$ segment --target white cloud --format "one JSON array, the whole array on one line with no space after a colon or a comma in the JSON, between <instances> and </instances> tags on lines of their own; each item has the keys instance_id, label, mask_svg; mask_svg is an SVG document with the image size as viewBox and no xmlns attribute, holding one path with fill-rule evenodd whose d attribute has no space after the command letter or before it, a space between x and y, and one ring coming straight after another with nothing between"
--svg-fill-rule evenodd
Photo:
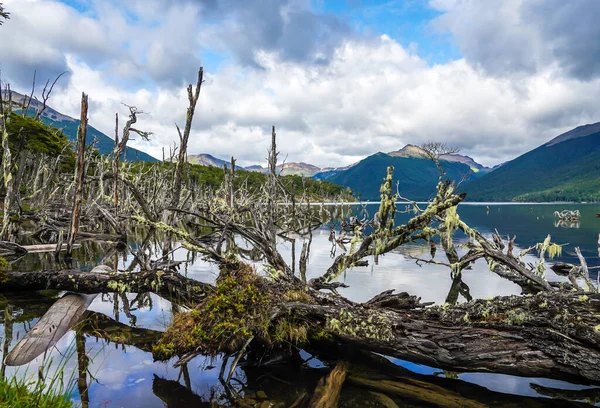
<instances>
[{"instance_id":1,"label":"white cloud","mask_svg":"<svg viewBox=\"0 0 600 408\"><path fill-rule=\"evenodd\" d=\"M397 150L405 144L437 140L458 146L467 154L489 166L513 158L578 125L597 121L600 116L597 100L600 95L600 80L566 75L558 62L528 71L494 73L467 58L432 66L385 35L378 38L347 37L333 48L327 64L316 64L287 56L279 50L253 50L253 57L258 66L243 65L230 58L215 72L206 72L189 147L189 154L206 152L225 159L234 154L242 165L265 161L271 126L276 124L280 150L288 161L306 161L323 167L349 164L375 152ZM156 15L146 10L147 23L131 23L101 0L95 12L106 10L106 14L97 16L105 32L110 31L111 41L129 46L121 49L122 60L105 51L106 61L86 58L75 43L61 48L62 40L47 48L39 37L28 38L32 47L50 52L56 50L71 73L69 84L55 94L50 105L66 114L77 116L81 91L89 93L91 102L90 123L111 136L114 130L114 113L119 110L123 124L128 110L121 103L135 105L149 114L140 117L139 128L156 133L150 144L135 140L131 145L161 158L161 149L178 140L173 122L184 124L187 98L181 79L195 83L198 61L193 58L202 51L194 48L202 35L198 30L199 8L164 10L165 18L156 23ZM436 5L454 13L457 2L437 0ZM102 40L90 40L90 49L104 50ZM11 35L20 36L19 27L6 24L0 30L17 30ZM39 0L29 6L55 5L51 0ZM66 27L51 38L70 35ZM515 35L530 38L517 30ZM163 36L164 42L154 42Z\"/></svg>"}]
</instances>

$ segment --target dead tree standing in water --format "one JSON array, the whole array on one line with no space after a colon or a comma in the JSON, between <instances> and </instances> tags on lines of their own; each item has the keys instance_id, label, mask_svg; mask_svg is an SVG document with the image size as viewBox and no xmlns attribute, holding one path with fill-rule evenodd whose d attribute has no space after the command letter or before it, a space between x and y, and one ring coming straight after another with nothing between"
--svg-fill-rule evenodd
<instances>
[{"instance_id":1,"label":"dead tree standing in water","mask_svg":"<svg viewBox=\"0 0 600 408\"><path fill-rule=\"evenodd\" d=\"M75 192L73 204L72 215L67 244L66 255L70 257L72 253L73 246L79 227L80 209L81 205L86 168L85 158L86 136L87 130L88 96L84 93L82 93L80 122L77 134L77 144L78 152L76 165L75 186Z\"/></svg>"}]
</instances>

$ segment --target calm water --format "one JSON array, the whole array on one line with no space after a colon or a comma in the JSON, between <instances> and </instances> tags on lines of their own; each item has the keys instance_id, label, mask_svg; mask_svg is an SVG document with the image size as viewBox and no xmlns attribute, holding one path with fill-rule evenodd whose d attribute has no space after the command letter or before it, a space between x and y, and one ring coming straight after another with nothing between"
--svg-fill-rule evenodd
<instances>
[{"instance_id":1,"label":"calm water","mask_svg":"<svg viewBox=\"0 0 600 408\"><path fill-rule=\"evenodd\" d=\"M89 407L118 407L211 406L201 401L216 400L224 402L225 391L218 378L221 363L219 359L209 360L201 356L191 361L184 370L172 368L174 361L163 363L153 362L151 353L132 346L117 345L88 335L85 341L86 352L91 359L89 371L93 378L89 391ZM566 244L562 256L554 261L577 262L574 247L579 246L590 267L600 266L598 239L600 220L595 214L600 212L600 205L508 205L482 205L460 205L459 214L469 225L487 234L496 230L503 236L516 235L517 251L543 241L547 234L551 234L553 243ZM339 292L354 301L365 301L384 290L392 288L421 296L423 301L444 302L451 284L449 269L432 265L420 267L407 255L429 257L429 246L408 245L379 258L378 264L350 270L340 279L351 286ZM393 359L394 366L389 368L394 375L427 382L469 399L485 401L484 405L502 406L509 401L515 406L540 406L538 400L529 397L541 397L534 384L566 390L588 388L555 380L524 378L495 374L473 373L442 373L438 369ZM260 403L257 391L264 391L269 401L281 402L280 406L289 406L303 392L312 392L326 365L301 351L300 357L308 362L262 369L237 368L233 385L236 391ZM171 319L173 307L170 302L152 294L135 301L137 294L127 294L130 312L123 308L124 299L99 295L89 308L137 330L148 329L164 332ZM0 295L2 306L13 305L12 339L5 340L5 320L1 318L0 332L4 351L13 347L53 303L56 292L39 294ZM490 273L485 263L478 261L471 270L463 271L463 281L469 286L471 295L476 298L520 293L519 287ZM331 263L331 245L328 241L328 225L314 232L307 273L307 279L319 276ZM93 245L82 248L77 255L78 266L85 271L104 261L111 265L117 260L120 269L132 262L129 254L102 255L106 250ZM77 376L77 361L74 349L75 333L69 332L46 357L56 360L67 359L67 374ZM340 406L378 406L375 397L351 383L345 383ZM181 271L189 277L207 282L213 282L219 272L215 265L197 261L188 263ZM33 255L12 265L14 270L37 270L51 267L51 256L39 257ZM578 223L559 223L552 213L564 209L580 209L581 217ZM360 217L364 215L372 216L378 206L334 208L335 215L347 216L352 212ZM7 374L26 375L26 371L35 374L44 362L41 356L27 367L7 368ZM299 257L303 242L300 238L294 243L280 242L281 252L291 261L293 251ZM423 400L389 395L400 405L424 406L428 398L425 390ZM189 260L192 256L184 250L177 250L172 256L177 260ZM399 213L397 223L408 219L408 215ZM549 272L548 279L566 280ZM435 259L444 260L442 251L438 251ZM72 399L80 401L76 387ZM583 399L580 393L571 398ZM114 325L111 330L124 330ZM437 405L429 399L429 406ZM595 280L597 270L592 271ZM459 378L454 380L439 377Z\"/></svg>"}]
</instances>

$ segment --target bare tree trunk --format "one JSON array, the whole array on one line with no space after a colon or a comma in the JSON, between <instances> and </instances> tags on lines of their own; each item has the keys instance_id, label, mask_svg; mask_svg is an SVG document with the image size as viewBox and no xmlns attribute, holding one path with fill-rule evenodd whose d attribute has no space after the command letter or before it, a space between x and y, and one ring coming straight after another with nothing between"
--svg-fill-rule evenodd
<instances>
[{"instance_id":1,"label":"bare tree trunk","mask_svg":"<svg viewBox=\"0 0 600 408\"><path fill-rule=\"evenodd\" d=\"M76 188L73 205L72 215L66 253L71 257L73 245L78 231L79 226L80 210L82 198L84 181L85 181L85 148L87 128L88 96L84 93L82 93L81 112L80 122L77 135L78 149L75 184Z\"/></svg>"},{"instance_id":2,"label":"bare tree trunk","mask_svg":"<svg viewBox=\"0 0 600 408\"><path fill-rule=\"evenodd\" d=\"M180 140L180 145L173 192L173 196L171 206L176 207L179 203L181 193L183 173L183 169L187 156L187 147L191 130L192 123L203 80L203 67L200 67L198 74L197 84L194 90L191 84L189 84L187 89L189 105L187 109L186 118L186 122L183 134L181 132L180 128L176 125Z\"/></svg>"},{"instance_id":3,"label":"bare tree trunk","mask_svg":"<svg viewBox=\"0 0 600 408\"><path fill-rule=\"evenodd\" d=\"M118 159L113 158L113 195L114 213L116 219L118 216ZM118 121L118 112L115 115L115 152L117 152L119 148L119 144Z\"/></svg>"},{"instance_id":4,"label":"bare tree trunk","mask_svg":"<svg viewBox=\"0 0 600 408\"><path fill-rule=\"evenodd\" d=\"M9 106L8 110L5 110L4 103L2 99L2 91L0 88L0 131L2 135L2 143L3 155L2 159L3 177L5 192L5 196L3 204L3 216L2 229L0 235L0 239L8 240L10 235L10 211L12 207L12 203L14 198L14 183L11 166L12 162L11 150L9 144L9 136L7 130L6 123L9 119L9 116L11 112L11 91L9 86L7 86L6 91L9 101Z\"/></svg>"},{"instance_id":5,"label":"bare tree trunk","mask_svg":"<svg viewBox=\"0 0 600 408\"><path fill-rule=\"evenodd\" d=\"M277 177L276 173L277 159L278 154L276 144L276 137L275 126L272 126L271 145L268 158L269 172L268 191L269 197L267 205L268 205L268 223L267 227L271 234L270 240L275 243L276 235L275 218L274 214L277 203Z\"/></svg>"},{"instance_id":6,"label":"bare tree trunk","mask_svg":"<svg viewBox=\"0 0 600 408\"><path fill-rule=\"evenodd\" d=\"M229 189L230 199L230 206L231 208L235 208L235 189L234 185L235 175L235 160L233 156L232 155L231 159L230 182Z\"/></svg>"}]
</instances>

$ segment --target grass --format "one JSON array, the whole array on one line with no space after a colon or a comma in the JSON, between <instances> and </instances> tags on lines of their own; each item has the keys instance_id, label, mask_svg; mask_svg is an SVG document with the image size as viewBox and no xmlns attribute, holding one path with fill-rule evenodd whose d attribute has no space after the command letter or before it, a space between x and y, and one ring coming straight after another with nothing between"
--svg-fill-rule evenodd
<instances>
[{"instance_id":1,"label":"grass","mask_svg":"<svg viewBox=\"0 0 600 408\"><path fill-rule=\"evenodd\" d=\"M74 371L69 376L65 374L69 360L75 355L75 347L74 342L61 355L60 359L54 364L54 358L46 358L35 374L30 372L27 364L25 371L18 369L8 376L0 378L0 408L70 408L76 406L71 399L77 383Z\"/></svg>"},{"instance_id":2,"label":"grass","mask_svg":"<svg viewBox=\"0 0 600 408\"><path fill-rule=\"evenodd\" d=\"M69 408L74 406L70 398L71 393L65 390L53 390L42 381L30 381L20 378L13 377L4 381L0 381L0 407L13 408L39 407L42 408Z\"/></svg>"},{"instance_id":3,"label":"grass","mask_svg":"<svg viewBox=\"0 0 600 408\"><path fill-rule=\"evenodd\" d=\"M70 408L75 406L70 398L75 388L76 382L72 375L65 380L64 372L69 359L67 356L74 354L71 348L66 354L61 357L57 364L56 370L51 373L52 359L49 359L47 363L41 366L36 376L31 374L26 371L22 375L18 371L8 378L0 379L0 408L26 408L30 407L43 408Z\"/></svg>"}]
</instances>

